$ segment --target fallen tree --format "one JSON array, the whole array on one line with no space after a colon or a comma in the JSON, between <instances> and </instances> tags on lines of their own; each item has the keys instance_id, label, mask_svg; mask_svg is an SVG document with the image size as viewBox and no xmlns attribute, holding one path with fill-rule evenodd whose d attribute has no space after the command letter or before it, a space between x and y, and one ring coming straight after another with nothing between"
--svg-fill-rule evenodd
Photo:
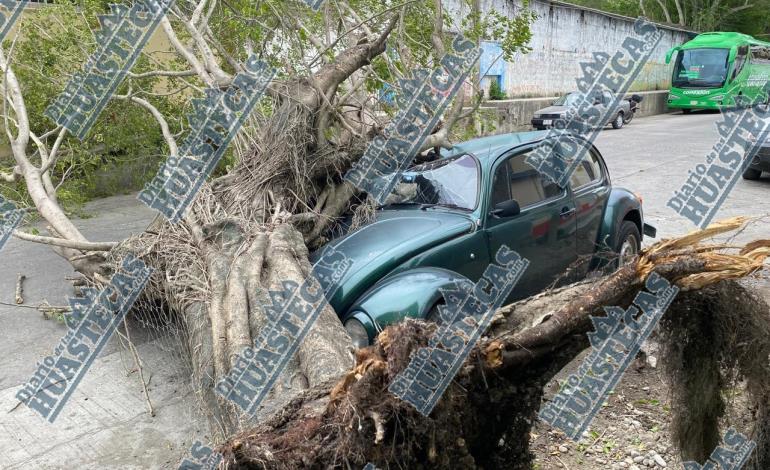
<instances>
[{"instance_id":1,"label":"fallen tree","mask_svg":"<svg viewBox=\"0 0 770 470\"><path fill-rule=\"evenodd\" d=\"M318 385L291 402L269 420L228 440L219 450L225 455L225 468L360 468L369 461L382 468L532 468L528 446L530 432L541 404L544 387L552 377L589 345L586 333L591 330L590 317L604 315L604 306L628 306L653 271L682 289L663 318L665 345L680 352L669 364L677 397L675 419L678 445L684 458L704 462L720 440L718 421L725 407L702 407L703 399L715 400L734 371L744 378L757 417L753 438L758 444L753 468L768 468L770 443L767 438L770 335L770 307L736 280L762 269L764 259L770 255L770 240L755 242L732 254L724 252L724 246L698 243L705 238L741 227L742 220L731 220L678 239L663 241L643 251L635 261L601 280L587 281L526 299L499 310L492 325L429 417L421 416L412 406L387 393L387 386L406 365L413 351L426 344L436 325L414 320L388 328L379 335L376 345L358 352L355 367L340 380ZM693 383L690 377L704 377Z\"/></svg>"},{"instance_id":2,"label":"fallen tree","mask_svg":"<svg viewBox=\"0 0 770 470\"><path fill-rule=\"evenodd\" d=\"M46 236L15 230L16 238L49 245L84 277L79 283L102 287L127 253L132 252L156 271L135 307L134 316L151 314L179 325L183 353L190 361L195 389L215 435L220 440L245 427L250 421L214 392L214 385L227 374L237 353L256 339L265 323L266 294L288 280L300 284L310 272L308 253L339 231L335 224L343 217L353 217L353 227L369 220L375 204L342 177L394 113L375 99L385 84L402 96L401 80L412 78L403 72L424 66L438 68L444 55L452 52L444 26L443 3L372 4L366 1L340 2L339 8L313 13L304 2L267 1L255 12L250 2L178 1L159 22L171 48L159 54L145 53L151 70L130 74L110 100L136 104L158 123L171 161L179 161L186 126L160 112L172 100L190 100L190 91L215 93L234 86L247 61L256 57L281 70L266 90L259 112L252 112L235 143L231 168L205 182L181 220L173 224L159 215L142 235L118 242L90 242L60 206L56 192L70 171L59 169L70 131L61 126L46 130L36 129L29 115L24 89L10 57L0 50L0 66L6 78L4 86L8 115L5 124L16 166L2 179L21 182L36 211L48 224ZM301 390L315 386L348 370L353 363L352 343L333 310L327 306L266 402L266 410L276 409ZM481 15L478 10L466 29L472 39L490 34L506 41L506 54L526 49L531 15L524 10L511 18ZM456 99L419 150L452 146L449 134L455 123L470 113L463 106L471 100L480 103L480 96L465 92ZM58 9L74 8L64 5L39 13L46 19L36 26L45 30ZM170 93L156 93L154 78L168 80ZM383 53L389 41L398 58ZM191 115L189 126L205 118ZM63 87L67 77L56 77ZM101 22L108 27L115 18Z\"/></svg>"},{"instance_id":3,"label":"fallen tree","mask_svg":"<svg viewBox=\"0 0 770 470\"><path fill-rule=\"evenodd\" d=\"M12 58L0 53L0 68L5 74L6 128L16 165L9 174L1 174L3 181L22 181L35 210L49 225L45 236L16 231L17 238L50 245L84 277L78 282L100 287L129 251L156 270L133 313L138 318L150 311L162 313L183 332L182 352L192 365L192 382L218 441L228 467L291 468L376 464L409 467L525 467L528 461L527 434L541 400L543 384L585 347L589 315L600 313L603 306L627 303L652 270L689 290L668 313L685 307L689 295L713 306L717 322L729 298L744 291L732 280L760 268L766 247L763 243L736 255L720 255L715 248L694 245L703 234L651 248L635 263L608 278L550 292L503 309L429 419L387 393L386 386L436 326L412 320L384 331L375 347L353 354L351 340L328 305L281 377L256 422L214 393L214 386L232 367L233 358L259 335L266 322L267 293L289 280L301 284L311 272L307 253L338 233L337 221L350 216L354 228L370 219L375 204L342 177L391 118L375 97L387 85L398 94L406 71L424 65L436 66L448 49L441 2L385 4L364 1L327 3L323 15L310 13L302 2L266 1L257 12L247 11L250 2L179 2L161 22L175 58L166 69L131 74L112 99L137 105L158 123L170 158L179 158L179 138L187 129L161 113L165 99L185 99L190 90L227 89L252 52L285 69L269 86L260 112L253 114L236 143L232 164L203 185L181 222L171 223L159 216L143 234L117 243L88 241L57 201L58 184L69 174L58 167L69 134L65 128L35 129L28 116L24 86L15 75ZM478 40L490 29L504 32L507 54L526 49L529 16L521 10L510 19L485 20L476 10L469 18L468 37ZM463 107L478 96L460 94L420 150L452 146L451 130L468 112ZM753 331L761 331L767 308L746 294L746 299L730 304L730 310L748 314ZM142 81L149 77L165 79L183 91L164 96ZM716 434L712 429L696 442L681 442L691 455L701 455ZM746 359L735 364L754 379L768 364ZM681 415L708 427L715 425L698 412ZM752 378L753 397L767 387ZM275 43L289 44L276 52Z\"/></svg>"}]
</instances>

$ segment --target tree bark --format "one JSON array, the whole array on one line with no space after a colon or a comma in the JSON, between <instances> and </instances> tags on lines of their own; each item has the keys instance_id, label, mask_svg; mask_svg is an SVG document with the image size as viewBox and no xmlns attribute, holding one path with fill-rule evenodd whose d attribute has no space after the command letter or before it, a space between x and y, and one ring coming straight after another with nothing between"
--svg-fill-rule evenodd
<instances>
[{"instance_id":1,"label":"tree bark","mask_svg":"<svg viewBox=\"0 0 770 470\"><path fill-rule=\"evenodd\" d=\"M337 382L320 383L292 401L277 414L253 428L236 435L218 449L224 456L223 468L287 469L292 468L361 468L369 461L381 468L530 468L529 433L541 404L543 388L554 375L589 345L586 334L590 329L590 316L601 316L605 306L628 307L651 271L663 276L682 290L664 316L666 325L699 315L711 326L728 319L752 318L733 340L739 341L752 331L765 332L770 328L770 310L765 302L750 294L733 279L755 272L769 253L770 240L753 245L732 256L695 244L700 239L735 225L727 224L716 230L659 244L643 252L636 262L603 279L588 281L526 299L499 310L487 334L474 349L429 417L423 416L387 391L388 384L403 370L418 347L425 346L436 325L413 320L384 329L373 347L358 351L355 368ZM757 438L759 465L765 465L768 450L767 433L768 425L767 401L768 337L753 333L754 347L744 348L741 363L755 377L748 388L753 403L758 404ZM698 418L691 421L682 418L678 423L708 428L708 437L697 442L698 457L706 447L713 451L713 437L719 435L715 422ZM689 308L695 302L712 306L708 312ZM694 455L693 448L680 439L684 456ZM681 402L682 410L697 410L697 405ZM726 348L722 353L728 357L733 353Z\"/></svg>"}]
</instances>

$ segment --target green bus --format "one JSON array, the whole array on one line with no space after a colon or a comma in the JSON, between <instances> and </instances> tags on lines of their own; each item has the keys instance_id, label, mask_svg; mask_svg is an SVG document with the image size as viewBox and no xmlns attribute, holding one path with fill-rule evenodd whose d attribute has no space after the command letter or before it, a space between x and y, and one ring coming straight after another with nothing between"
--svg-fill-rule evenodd
<instances>
[{"instance_id":1,"label":"green bus","mask_svg":"<svg viewBox=\"0 0 770 470\"><path fill-rule=\"evenodd\" d=\"M666 64L670 63L672 58L676 54L670 93L667 100L669 108L682 109L684 113L688 113L693 109L719 109L723 107L734 107L739 100L740 104L765 103L768 99L765 93L770 75L770 43L757 40L748 35L735 32L708 32L699 35L687 43L670 49L666 56Z\"/></svg>"}]
</instances>

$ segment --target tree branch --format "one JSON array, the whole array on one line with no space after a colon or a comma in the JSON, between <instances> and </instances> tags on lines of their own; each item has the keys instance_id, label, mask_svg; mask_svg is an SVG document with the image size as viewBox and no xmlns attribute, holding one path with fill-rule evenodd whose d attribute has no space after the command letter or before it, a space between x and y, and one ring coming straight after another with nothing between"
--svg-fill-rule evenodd
<instances>
[{"instance_id":1,"label":"tree branch","mask_svg":"<svg viewBox=\"0 0 770 470\"><path fill-rule=\"evenodd\" d=\"M83 251L109 251L119 244L116 242L94 242L76 241L60 238L50 237L30 234L19 230L14 230L13 235L18 238L27 241L43 244L75 249Z\"/></svg>"}]
</instances>

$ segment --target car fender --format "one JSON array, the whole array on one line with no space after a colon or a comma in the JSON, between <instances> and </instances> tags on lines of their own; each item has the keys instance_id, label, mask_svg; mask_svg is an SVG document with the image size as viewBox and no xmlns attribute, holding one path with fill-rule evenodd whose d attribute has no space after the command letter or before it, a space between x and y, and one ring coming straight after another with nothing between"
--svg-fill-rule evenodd
<instances>
[{"instance_id":1,"label":"car fender","mask_svg":"<svg viewBox=\"0 0 770 470\"><path fill-rule=\"evenodd\" d=\"M603 217L597 240L597 245L600 250L611 250L617 243L616 237L621 223L627 218L635 222L641 235L644 231L642 207L637 196L626 189L614 187L610 192Z\"/></svg>"},{"instance_id":2,"label":"car fender","mask_svg":"<svg viewBox=\"0 0 770 470\"><path fill-rule=\"evenodd\" d=\"M430 267L423 267L401 272L387 276L378 282L358 298L343 317L343 323L351 318L357 318L368 330L370 342L384 326L396 323L408 317L415 318L424 318L429 312L433 306L442 301L441 289L451 287L458 282L472 282L467 278L458 273L446 269Z\"/></svg>"}]
</instances>

